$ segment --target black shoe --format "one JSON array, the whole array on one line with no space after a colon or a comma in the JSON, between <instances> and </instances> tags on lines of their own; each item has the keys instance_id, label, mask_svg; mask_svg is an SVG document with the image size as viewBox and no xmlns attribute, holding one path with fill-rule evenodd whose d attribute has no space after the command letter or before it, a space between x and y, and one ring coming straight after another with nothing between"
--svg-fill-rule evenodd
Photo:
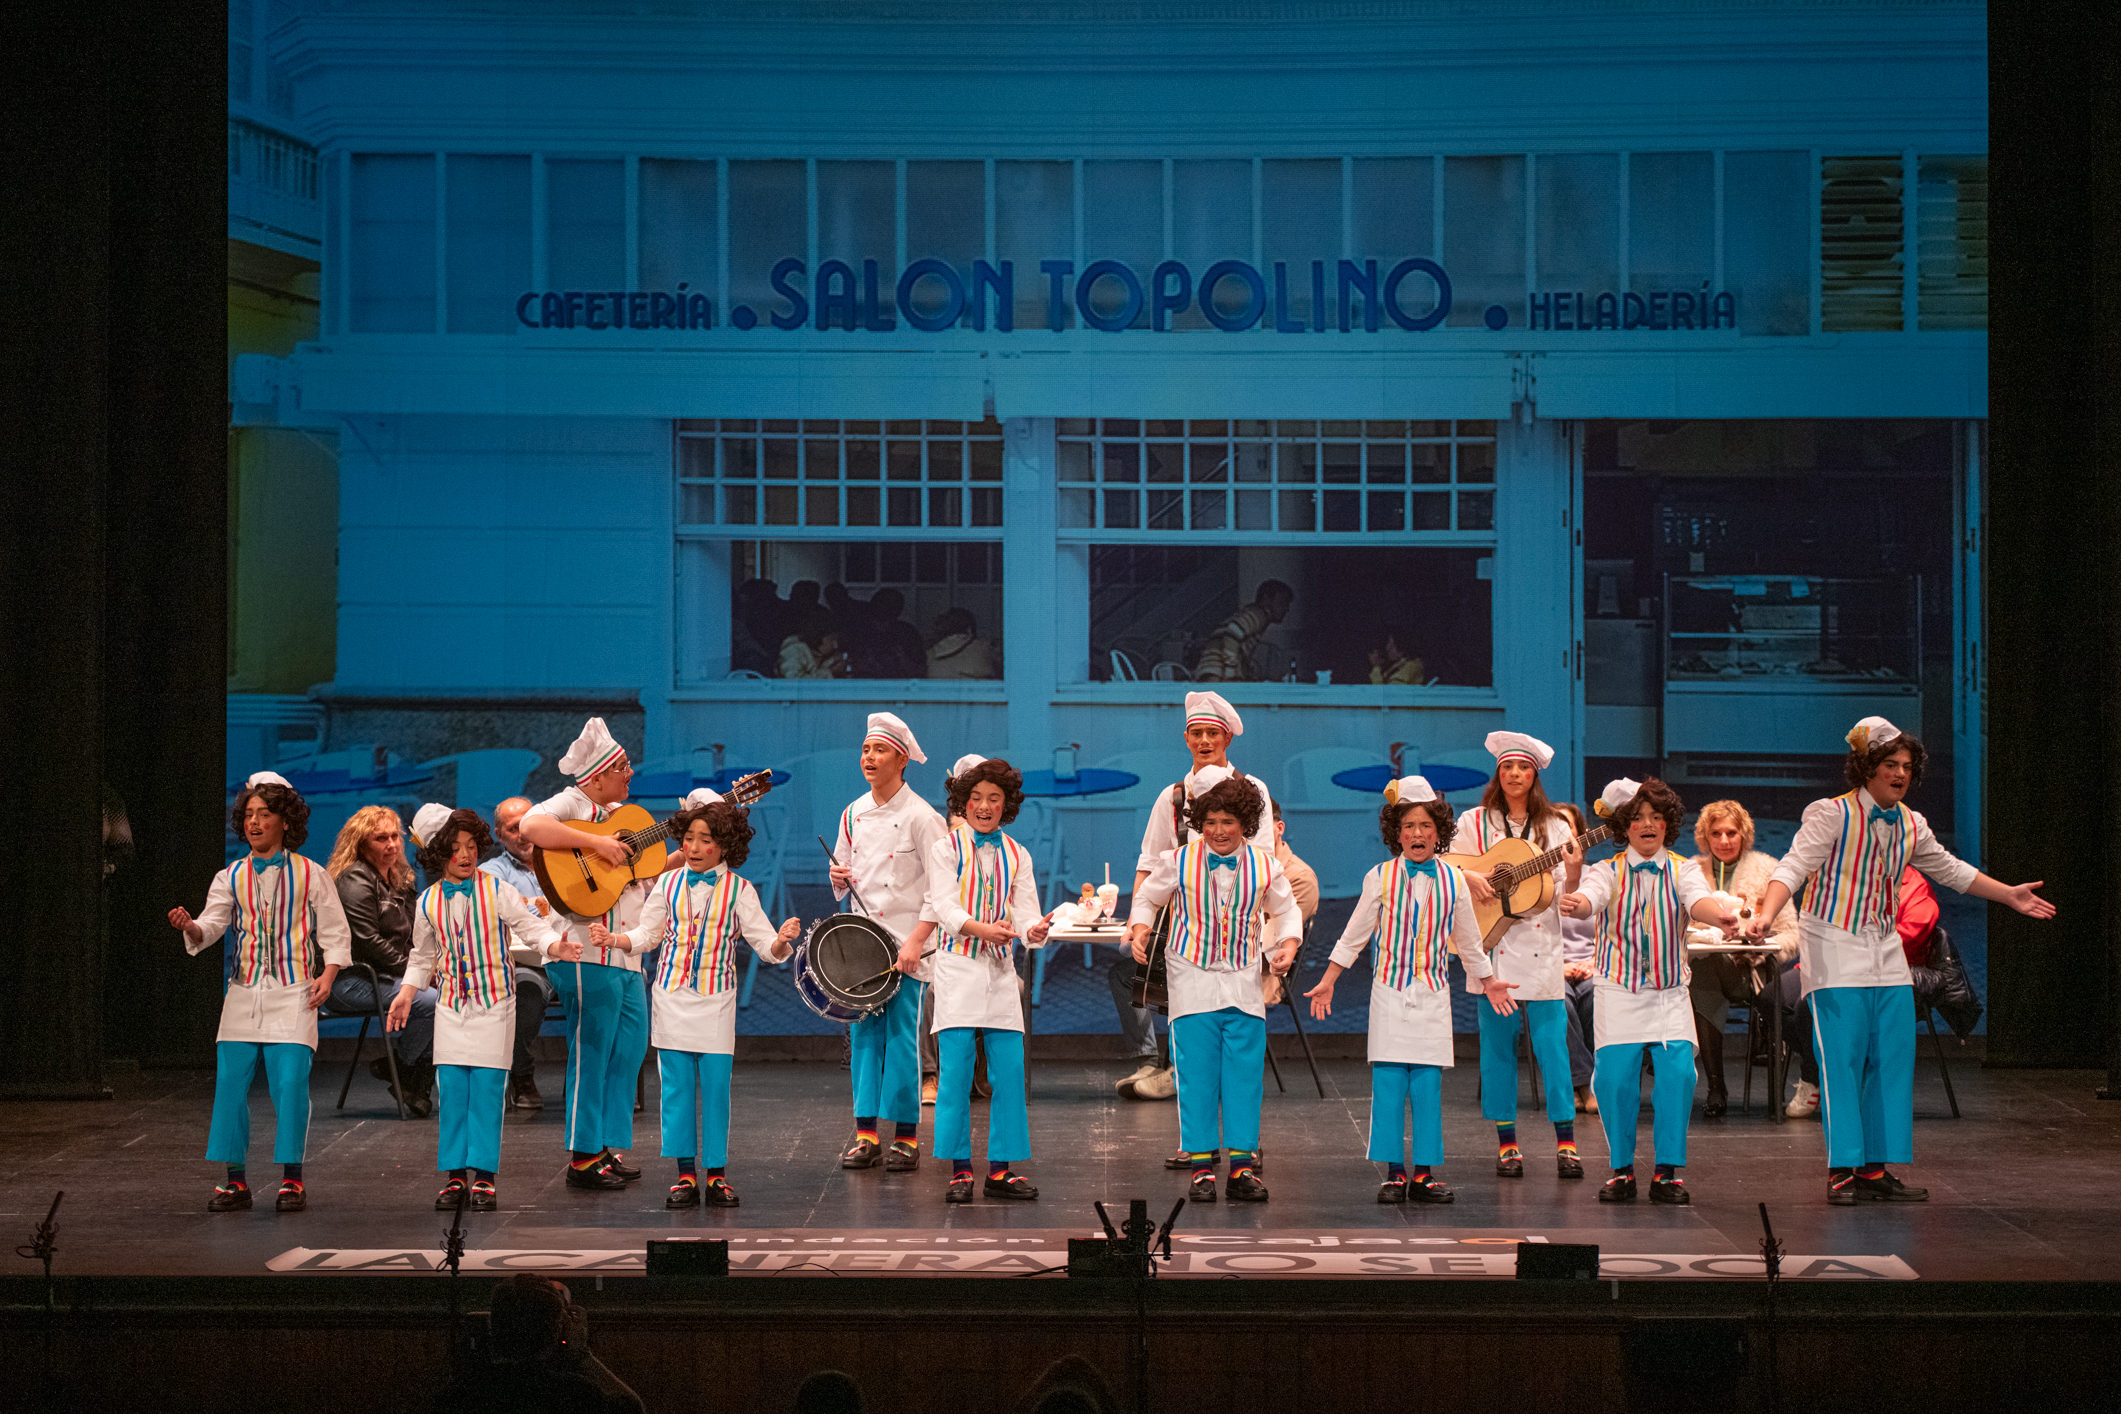
<instances>
[{"instance_id":1,"label":"black shoe","mask_svg":"<svg viewBox=\"0 0 2121 1414\"><path fill-rule=\"evenodd\" d=\"M1598 1192L1598 1201L1615 1203L1635 1201L1637 1196L1637 1183L1633 1176L1615 1176L1602 1185Z\"/></svg>"},{"instance_id":2,"label":"black shoe","mask_svg":"<svg viewBox=\"0 0 2121 1414\"><path fill-rule=\"evenodd\" d=\"M1927 1189L1909 1187L1888 1172L1882 1170L1878 1178L1855 1177L1850 1185L1856 1199L1863 1201L1894 1202L1925 1202L1928 1196Z\"/></svg>"},{"instance_id":3,"label":"black shoe","mask_svg":"<svg viewBox=\"0 0 2121 1414\"><path fill-rule=\"evenodd\" d=\"M625 1164L613 1151L606 1149L603 1154L603 1167L627 1182L632 1182L641 1178L641 1169Z\"/></svg>"},{"instance_id":4,"label":"black shoe","mask_svg":"<svg viewBox=\"0 0 2121 1414\"><path fill-rule=\"evenodd\" d=\"M224 1185L215 1187L207 1205L209 1212L221 1212L247 1210L253 1208L253 1194L247 1186Z\"/></svg>"},{"instance_id":5,"label":"black shoe","mask_svg":"<svg viewBox=\"0 0 2121 1414\"><path fill-rule=\"evenodd\" d=\"M873 1139L861 1139L843 1153L841 1161L843 1169L865 1169L875 1167L883 1162L881 1146Z\"/></svg>"},{"instance_id":6,"label":"black shoe","mask_svg":"<svg viewBox=\"0 0 2121 1414\"><path fill-rule=\"evenodd\" d=\"M527 1110L542 1110L542 1098L537 1088L533 1077L527 1075L519 1079L512 1079L508 1089L508 1105L510 1109Z\"/></svg>"},{"instance_id":7,"label":"black shoe","mask_svg":"<svg viewBox=\"0 0 2121 1414\"><path fill-rule=\"evenodd\" d=\"M1380 1186L1376 1201L1381 1204L1404 1204L1407 1200L1409 1181L1405 1176L1390 1177Z\"/></svg>"},{"instance_id":8,"label":"black shoe","mask_svg":"<svg viewBox=\"0 0 2121 1414\"><path fill-rule=\"evenodd\" d=\"M453 1211L458 1207L459 1199L464 1198L468 1207L467 1185L464 1180L452 1178L442 1188L437 1195L434 1206L437 1211Z\"/></svg>"},{"instance_id":9,"label":"black shoe","mask_svg":"<svg viewBox=\"0 0 2121 1414\"><path fill-rule=\"evenodd\" d=\"M1579 1157L1571 1153L1563 1152L1557 1154L1557 1169L1559 1178L1565 1180L1581 1180L1586 1175Z\"/></svg>"},{"instance_id":10,"label":"black shoe","mask_svg":"<svg viewBox=\"0 0 2121 1414\"><path fill-rule=\"evenodd\" d=\"M1191 1181L1188 1191L1188 1202L1195 1204L1211 1204L1217 1201L1215 1176L1212 1172L1205 1172Z\"/></svg>"},{"instance_id":11,"label":"black shoe","mask_svg":"<svg viewBox=\"0 0 2121 1414\"><path fill-rule=\"evenodd\" d=\"M919 1163L919 1152L917 1144L911 1141L895 1139L885 1152L884 1165L887 1172L911 1172L917 1170Z\"/></svg>"},{"instance_id":12,"label":"black shoe","mask_svg":"<svg viewBox=\"0 0 2121 1414\"><path fill-rule=\"evenodd\" d=\"M1410 1180L1407 1191L1407 1201L1416 1203L1447 1204L1455 1202L1455 1192L1447 1185L1432 1177Z\"/></svg>"},{"instance_id":13,"label":"black shoe","mask_svg":"<svg viewBox=\"0 0 2121 1414\"><path fill-rule=\"evenodd\" d=\"M1854 1174L1848 1173L1837 1177L1830 1173L1829 1182L1828 1201L1831 1206L1854 1206L1857 1201Z\"/></svg>"},{"instance_id":14,"label":"black shoe","mask_svg":"<svg viewBox=\"0 0 2121 1414\"><path fill-rule=\"evenodd\" d=\"M626 1187L626 1181L604 1164L595 1164L585 1168L570 1163L567 1167L565 1182L567 1187L595 1191L610 1191L621 1190Z\"/></svg>"},{"instance_id":15,"label":"black shoe","mask_svg":"<svg viewBox=\"0 0 2121 1414\"><path fill-rule=\"evenodd\" d=\"M1023 1176L1012 1172L999 1179L990 1176L983 1181L983 1191L987 1196L1021 1200L1035 1200L1038 1196L1038 1189Z\"/></svg>"},{"instance_id":16,"label":"black shoe","mask_svg":"<svg viewBox=\"0 0 2121 1414\"><path fill-rule=\"evenodd\" d=\"M712 1208L732 1208L740 1205L739 1197L723 1178L717 1176L709 1178L701 1190L701 1200L704 1206Z\"/></svg>"},{"instance_id":17,"label":"black shoe","mask_svg":"<svg viewBox=\"0 0 2121 1414\"><path fill-rule=\"evenodd\" d=\"M470 1210L477 1212L492 1212L497 1210L498 1205L496 1188L492 1184L481 1182L474 1182L471 1187Z\"/></svg>"},{"instance_id":18,"label":"black shoe","mask_svg":"<svg viewBox=\"0 0 2121 1414\"><path fill-rule=\"evenodd\" d=\"M946 1189L945 1201L949 1203L969 1203L973 1201L974 1179L971 1173L954 1174Z\"/></svg>"},{"instance_id":19,"label":"black shoe","mask_svg":"<svg viewBox=\"0 0 2121 1414\"><path fill-rule=\"evenodd\" d=\"M1524 1172L1524 1168L1521 1156L1497 1157L1496 1172L1499 1177L1517 1179L1522 1179Z\"/></svg>"},{"instance_id":20,"label":"black shoe","mask_svg":"<svg viewBox=\"0 0 2121 1414\"><path fill-rule=\"evenodd\" d=\"M301 1180L283 1180L276 1196L275 1207L278 1212L298 1212L306 1209L306 1190Z\"/></svg>"},{"instance_id":21,"label":"black shoe","mask_svg":"<svg viewBox=\"0 0 2121 1414\"><path fill-rule=\"evenodd\" d=\"M1720 1090L1711 1090L1704 1099L1702 1109L1702 1118L1711 1119L1724 1117L1728 1111L1728 1098L1726 1093Z\"/></svg>"},{"instance_id":22,"label":"black shoe","mask_svg":"<svg viewBox=\"0 0 2121 1414\"><path fill-rule=\"evenodd\" d=\"M1652 1202L1671 1205L1689 1205L1691 1199L1682 1179L1653 1177L1650 1186L1650 1198Z\"/></svg>"},{"instance_id":23,"label":"black shoe","mask_svg":"<svg viewBox=\"0 0 2121 1414\"><path fill-rule=\"evenodd\" d=\"M1164 1166L1167 1170L1178 1171L1190 1171L1196 1166L1192 1155L1183 1148L1164 1159ZM1210 1158L1217 1160L1221 1157L1219 1149Z\"/></svg>"},{"instance_id":24,"label":"black shoe","mask_svg":"<svg viewBox=\"0 0 2121 1414\"><path fill-rule=\"evenodd\" d=\"M1261 1202L1269 1200L1269 1192L1265 1184L1252 1172L1241 1171L1230 1178L1227 1185L1227 1195L1230 1201L1247 1202Z\"/></svg>"},{"instance_id":25,"label":"black shoe","mask_svg":"<svg viewBox=\"0 0 2121 1414\"><path fill-rule=\"evenodd\" d=\"M670 1187L666 1196L666 1209L679 1210L701 1206L700 1188L695 1178L682 1175L678 1182Z\"/></svg>"}]
</instances>

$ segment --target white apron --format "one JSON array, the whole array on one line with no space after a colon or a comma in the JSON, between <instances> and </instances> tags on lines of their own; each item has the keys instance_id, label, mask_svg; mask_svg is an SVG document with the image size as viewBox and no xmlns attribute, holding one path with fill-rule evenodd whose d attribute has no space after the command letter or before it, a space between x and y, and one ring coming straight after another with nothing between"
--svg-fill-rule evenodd
<instances>
[{"instance_id":1,"label":"white apron","mask_svg":"<svg viewBox=\"0 0 2121 1414\"><path fill-rule=\"evenodd\" d=\"M1563 999L1566 994L1564 944L1558 900L1565 886L1566 862L1552 869L1555 902L1542 912L1511 925L1495 942L1488 954L1497 974L1506 981L1521 984L1510 994L1516 1002ZM1453 853L1478 854L1480 808L1465 811L1457 823L1452 842ZM1544 829L1544 842L1533 841L1540 851L1556 847L1573 837L1564 817L1550 818ZM1483 991L1479 981L1468 976L1467 991L1477 993Z\"/></svg>"},{"instance_id":2,"label":"white apron","mask_svg":"<svg viewBox=\"0 0 2121 1414\"><path fill-rule=\"evenodd\" d=\"M247 986L231 981L227 988L216 1041L273 1044L289 1043L305 1045L314 1051L318 1043L318 1010L307 1005L308 983L283 984L272 978L261 978L256 984Z\"/></svg>"},{"instance_id":3,"label":"white apron","mask_svg":"<svg viewBox=\"0 0 2121 1414\"><path fill-rule=\"evenodd\" d=\"M1448 1068L1454 1065L1451 998L1447 990L1433 990L1419 982L1401 991L1374 981L1371 989L1367 1057L1370 1062L1431 1065Z\"/></svg>"},{"instance_id":4,"label":"white apron","mask_svg":"<svg viewBox=\"0 0 2121 1414\"><path fill-rule=\"evenodd\" d=\"M650 986L651 1044L658 1049L708 1054L734 1054L736 990L702 994L689 988L671 990Z\"/></svg>"},{"instance_id":5,"label":"white apron","mask_svg":"<svg viewBox=\"0 0 2121 1414\"><path fill-rule=\"evenodd\" d=\"M1600 977L1594 991L1594 1032L1596 1046L1679 1041L1694 1043L1698 1038L1687 984L1672 987L1634 992Z\"/></svg>"},{"instance_id":6,"label":"white apron","mask_svg":"<svg viewBox=\"0 0 2121 1414\"><path fill-rule=\"evenodd\" d=\"M938 950L932 959L934 1008L932 1031L971 1027L1018 1032L1025 1030L1022 998L1012 957L1013 949L987 949L972 958Z\"/></svg>"}]
</instances>

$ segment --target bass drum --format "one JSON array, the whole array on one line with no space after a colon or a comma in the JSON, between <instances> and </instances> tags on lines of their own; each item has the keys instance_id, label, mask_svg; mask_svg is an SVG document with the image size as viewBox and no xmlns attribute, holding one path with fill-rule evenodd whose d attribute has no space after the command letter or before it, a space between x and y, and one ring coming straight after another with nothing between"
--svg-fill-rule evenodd
<instances>
[{"instance_id":1,"label":"bass drum","mask_svg":"<svg viewBox=\"0 0 2121 1414\"><path fill-rule=\"evenodd\" d=\"M895 967L899 944L889 929L861 915L842 914L826 917L813 925L794 953L794 979L799 997L816 1015L835 1022L851 1023L880 1012L892 999L904 977Z\"/></svg>"}]
</instances>

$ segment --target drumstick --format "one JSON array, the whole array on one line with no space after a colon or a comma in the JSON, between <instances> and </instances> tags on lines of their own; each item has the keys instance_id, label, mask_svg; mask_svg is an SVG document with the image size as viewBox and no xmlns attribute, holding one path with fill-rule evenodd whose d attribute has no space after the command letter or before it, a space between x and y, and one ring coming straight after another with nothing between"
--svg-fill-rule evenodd
<instances>
[{"instance_id":1,"label":"drumstick","mask_svg":"<svg viewBox=\"0 0 2121 1414\"><path fill-rule=\"evenodd\" d=\"M851 993L857 991L870 983L889 976L898 966L895 964L845 987L844 990ZM938 951L933 946L919 955L917 961L926 959Z\"/></svg>"},{"instance_id":2,"label":"drumstick","mask_svg":"<svg viewBox=\"0 0 2121 1414\"><path fill-rule=\"evenodd\" d=\"M851 880L848 887L850 897L863 915L873 917L861 899ZM837 865L838 861L830 846L826 843L822 835L817 835L817 840L828 857L828 867Z\"/></svg>"}]
</instances>

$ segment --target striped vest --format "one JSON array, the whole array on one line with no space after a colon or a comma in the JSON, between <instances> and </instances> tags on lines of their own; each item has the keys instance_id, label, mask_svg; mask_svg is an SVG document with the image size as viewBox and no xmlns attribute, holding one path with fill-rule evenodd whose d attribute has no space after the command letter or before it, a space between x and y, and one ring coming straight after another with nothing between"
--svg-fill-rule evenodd
<instances>
[{"instance_id":1,"label":"striped vest","mask_svg":"<svg viewBox=\"0 0 2121 1414\"><path fill-rule=\"evenodd\" d=\"M440 955L434 980L441 1005L459 1010L468 1005L492 1007L514 996L515 986L508 932L499 915L499 881L481 870L472 875L473 888L465 907L453 907L439 883L423 890L416 905L440 941Z\"/></svg>"},{"instance_id":2,"label":"striped vest","mask_svg":"<svg viewBox=\"0 0 2121 1414\"><path fill-rule=\"evenodd\" d=\"M1461 874L1455 867L1439 862L1429 902L1425 908L1419 897L1416 874L1402 857L1377 866L1380 877L1380 912L1373 938L1372 970L1376 982L1403 992L1418 983L1435 992L1447 989L1451 935Z\"/></svg>"},{"instance_id":3,"label":"striped vest","mask_svg":"<svg viewBox=\"0 0 2121 1414\"><path fill-rule=\"evenodd\" d=\"M973 831L969 826L961 826L949 835L955 858L955 889L957 901L973 922L996 923L1006 920L1012 886L1022 871L1031 869L1028 851L1004 833L989 862L981 862ZM955 956L974 957L985 951L1001 950L994 944L959 934L944 935L939 944L942 950Z\"/></svg>"},{"instance_id":4,"label":"striped vest","mask_svg":"<svg viewBox=\"0 0 2121 1414\"><path fill-rule=\"evenodd\" d=\"M1179 879L1172 897L1171 926L1167 952L1197 966L1243 971L1257 965L1261 951L1259 916L1270 880L1271 859L1266 851L1248 844L1241 845L1236 855L1235 882L1226 905L1219 900L1210 880L1209 850L1204 839L1197 839L1175 852Z\"/></svg>"},{"instance_id":5,"label":"striped vest","mask_svg":"<svg viewBox=\"0 0 2121 1414\"><path fill-rule=\"evenodd\" d=\"M1896 926L1899 882L1917 841L1916 815L1903 805L1896 807L1897 827L1882 841L1869 828L1868 813L1853 790L1833 801L1841 813L1840 832L1817 871L1803 885L1798 898L1799 911L1849 933L1892 930Z\"/></svg>"},{"instance_id":6,"label":"striped vest","mask_svg":"<svg viewBox=\"0 0 2121 1414\"><path fill-rule=\"evenodd\" d=\"M1599 915L1597 930L1597 963L1600 976L1630 991L1661 990L1682 985L1687 979L1685 960L1685 921L1674 871L1678 860L1668 851L1661 855L1654 870L1635 871L1632 851L1625 851L1610 862L1617 874L1609 904Z\"/></svg>"},{"instance_id":7,"label":"striped vest","mask_svg":"<svg viewBox=\"0 0 2121 1414\"><path fill-rule=\"evenodd\" d=\"M267 977L287 986L312 980L317 918L309 897L319 866L290 850L285 852L286 864L260 867L254 855L229 866L229 880L235 904L229 930L234 944L234 982L251 987ZM272 899L265 875L269 871L280 871L278 897Z\"/></svg>"},{"instance_id":8,"label":"striped vest","mask_svg":"<svg viewBox=\"0 0 2121 1414\"><path fill-rule=\"evenodd\" d=\"M713 996L736 988L735 950L742 931L737 905L749 883L724 866L695 912L686 870L673 870L654 886L661 891L668 909L669 923L654 981L655 987L668 992L688 991ZM644 938L643 945L657 945Z\"/></svg>"}]
</instances>

